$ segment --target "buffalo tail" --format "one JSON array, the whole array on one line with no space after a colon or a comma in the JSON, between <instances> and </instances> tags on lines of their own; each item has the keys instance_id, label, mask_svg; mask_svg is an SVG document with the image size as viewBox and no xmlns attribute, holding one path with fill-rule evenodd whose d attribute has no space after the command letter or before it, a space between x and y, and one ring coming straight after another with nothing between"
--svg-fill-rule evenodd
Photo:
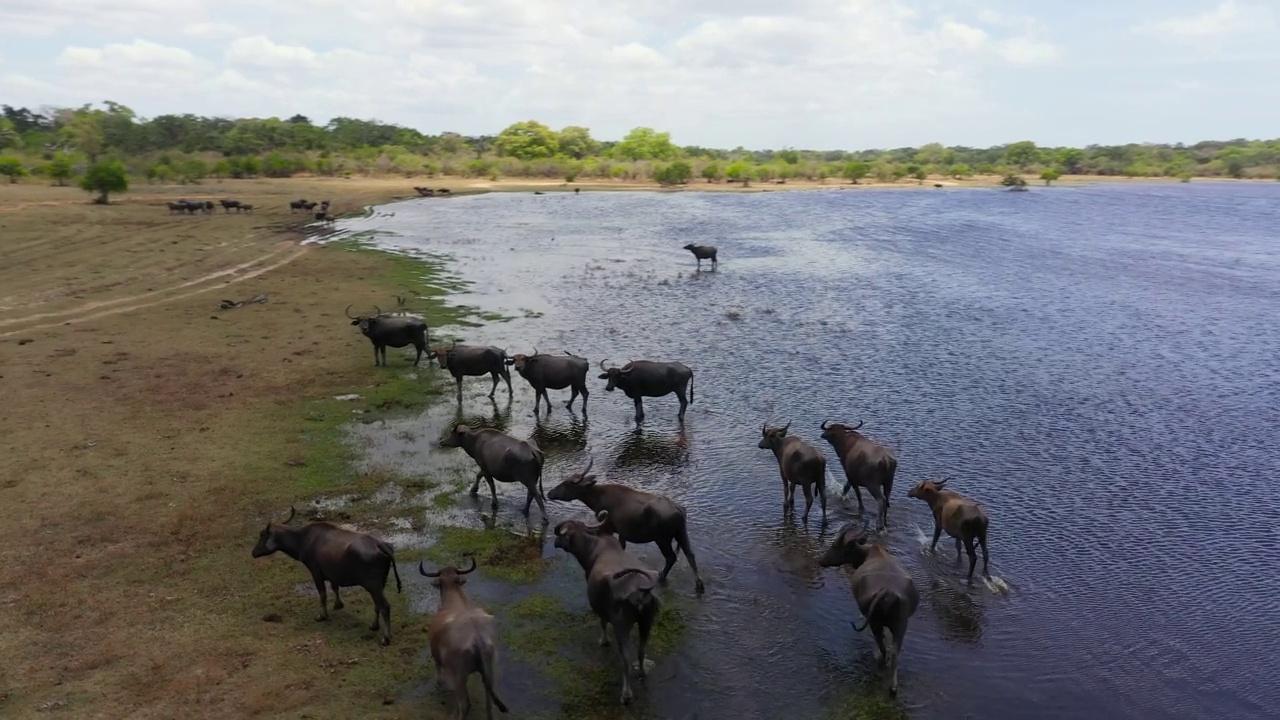
<instances>
[{"instance_id":1,"label":"buffalo tail","mask_svg":"<svg viewBox=\"0 0 1280 720\"><path fill-rule=\"evenodd\" d=\"M690 379L690 396L689 401L691 405L694 401L694 378L691 372Z\"/></svg>"},{"instance_id":2,"label":"buffalo tail","mask_svg":"<svg viewBox=\"0 0 1280 720\"><path fill-rule=\"evenodd\" d=\"M642 612L657 601L652 594L655 584L648 571L637 568L630 568L614 574L610 580L612 595L616 598L622 599L637 610ZM641 575L633 580L633 575Z\"/></svg>"},{"instance_id":3,"label":"buffalo tail","mask_svg":"<svg viewBox=\"0 0 1280 720\"><path fill-rule=\"evenodd\" d=\"M856 620L851 624L856 632L862 632L869 624L871 618L875 613L880 602L884 598L884 594L877 594L873 597L866 613L862 627L858 627Z\"/></svg>"},{"instance_id":4,"label":"buffalo tail","mask_svg":"<svg viewBox=\"0 0 1280 720\"><path fill-rule=\"evenodd\" d=\"M395 561L393 548L389 544L380 541L378 544L378 550L388 557L397 585L397 593L402 593L402 584L401 579L398 573L398 569Z\"/></svg>"},{"instance_id":5,"label":"buffalo tail","mask_svg":"<svg viewBox=\"0 0 1280 720\"><path fill-rule=\"evenodd\" d=\"M486 642L480 653L480 666L479 670L484 688L487 693L501 713L509 713L507 706L500 699L497 695L493 687L493 678L494 672L492 667L494 654L494 647Z\"/></svg>"}]
</instances>

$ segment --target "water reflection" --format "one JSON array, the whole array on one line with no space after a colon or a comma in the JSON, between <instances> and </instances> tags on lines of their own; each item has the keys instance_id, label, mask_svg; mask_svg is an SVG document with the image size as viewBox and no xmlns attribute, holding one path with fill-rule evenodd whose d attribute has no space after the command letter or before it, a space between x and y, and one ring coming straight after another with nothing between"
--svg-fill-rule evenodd
<instances>
[{"instance_id":1,"label":"water reflection","mask_svg":"<svg viewBox=\"0 0 1280 720\"><path fill-rule=\"evenodd\" d=\"M628 433L618 444L618 451L613 462L616 467L630 467L656 465L675 467L687 465L689 461L689 435L684 427L675 433L667 433L647 431L640 427Z\"/></svg>"},{"instance_id":2,"label":"water reflection","mask_svg":"<svg viewBox=\"0 0 1280 720\"><path fill-rule=\"evenodd\" d=\"M537 418L531 437L544 452L559 454L563 453L584 452L587 447L587 435L589 424L586 419L571 415L567 424L552 422L548 419Z\"/></svg>"},{"instance_id":3,"label":"water reflection","mask_svg":"<svg viewBox=\"0 0 1280 720\"><path fill-rule=\"evenodd\" d=\"M982 605L978 602L966 591L951 585L937 578L933 578L929 581L927 602L938 619L943 636L949 640L969 644L979 644L982 638L984 621Z\"/></svg>"},{"instance_id":4,"label":"water reflection","mask_svg":"<svg viewBox=\"0 0 1280 720\"><path fill-rule=\"evenodd\" d=\"M809 587L818 588L824 585L822 568L818 564L818 559L823 552L827 534L825 530L818 533L813 533L798 525L793 514L787 511L783 516L781 525L771 530L767 536L767 543L777 549L777 559L775 563L779 570L787 574L804 580Z\"/></svg>"},{"instance_id":5,"label":"water reflection","mask_svg":"<svg viewBox=\"0 0 1280 720\"><path fill-rule=\"evenodd\" d=\"M474 428L491 428L506 432L512 423L513 399L509 396L505 402L504 406L500 406L496 399L487 398L490 404L490 414L478 414L474 412L468 413L460 404L455 408L453 419L453 425L464 424Z\"/></svg>"}]
</instances>

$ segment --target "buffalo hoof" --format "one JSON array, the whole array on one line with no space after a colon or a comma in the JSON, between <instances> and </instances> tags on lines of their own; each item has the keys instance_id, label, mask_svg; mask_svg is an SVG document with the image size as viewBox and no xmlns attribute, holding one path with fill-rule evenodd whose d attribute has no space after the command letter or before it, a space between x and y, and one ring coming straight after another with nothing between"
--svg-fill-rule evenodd
<instances>
[{"instance_id":1,"label":"buffalo hoof","mask_svg":"<svg viewBox=\"0 0 1280 720\"><path fill-rule=\"evenodd\" d=\"M543 515L541 522L541 524L546 525L550 524L549 523L549 519L547 516Z\"/></svg>"},{"instance_id":2,"label":"buffalo hoof","mask_svg":"<svg viewBox=\"0 0 1280 720\"><path fill-rule=\"evenodd\" d=\"M375 620L375 622L374 623L370 625L368 629L371 631L376 631L378 630L380 626L379 622Z\"/></svg>"},{"instance_id":3,"label":"buffalo hoof","mask_svg":"<svg viewBox=\"0 0 1280 720\"><path fill-rule=\"evenodd\" d=\"M345 604L339 601L334 603L333 608L335 610L340 610L344 608Z\"/></svg>"},{"instance_id":4,"label":"buffalo hoof","mask_svg":"<svg viewBox=\"0 0 1280 720\"><path fill-rule=\"evenodd\" d=\"M382 646L389 646L391 642L390 638L384 636L384 637L380 638L379 643Z\"/></svg>"},{"instance_id":5,"label":"buffalo hoof","mask_svg":"<svg viewBox=\"0 0 1280 720\"><path fill-rule=\"evenodd\" d=\"M498 509L498 503L495 501L491 503L491 509L495 511Z\"/></svg>"},{"instance_id":6,"label":"buffalo hoof","mask_svg":"<svg viewBox=\"0 0 1280 720\"><path fill-rule=\"evenodd\" d=\"M621 696L621 704L625 706L630 705L633 699L633 695L629 689L628 690L624 690Z\"/></svg>"},{"instance_id":7,"label":"buffalo hoof","mask_svg":"<svg viewBox=\"0 0 1280 720\"><path fill-rule=\"evenodd\" d=\"M703 594L705 591L705 585L701 579L696 579L695 590L697 594Z\"/></svg>"},{"instance_id":8,"label":"buffalo hoof","mask_svg":"<svg viewBox=\"0 0 1280 720\"><path fill-rule=\"evenodd\" d=\"M315 622L326 622L330 620L330 617L326 614L322 614L315 617Z\"/></svg>"},{"instance_id":9,"label":"buffalo hoof","mask_svg":"<svg viewBox=\"0 0 1280 720\"><path fill-rule=\"evenodd\" d=\"M898 691L897 687L892 685L889 689L889 693L891 697L895 697L896 698Z\"/></svg>"}]
</instances>

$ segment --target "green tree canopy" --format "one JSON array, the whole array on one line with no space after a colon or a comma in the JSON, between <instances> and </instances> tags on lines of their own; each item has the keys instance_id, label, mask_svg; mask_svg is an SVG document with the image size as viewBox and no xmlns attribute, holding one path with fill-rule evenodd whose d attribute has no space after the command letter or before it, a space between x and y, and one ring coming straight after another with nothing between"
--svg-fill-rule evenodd
<instances>
[{"instance_id":1,"label":"green tree canopy","mask_svg":"<svg viewBox=\"0 0 1280 720\"><path fill-rule=\"evenodd\" d=\"M659 133L648 127L637 127L628 133L621 142L617 143L612 149L615 156L632 160L664 160L673 159L678 156L680 150L672 143L669 133L663 132Z\"/></svg>"},{"instance_id":2,"label":"green tree canopy","mask_svg":"<svg viewBox=\"0 0 1280 720\"><path fill-rule=\"evenodd\" d=\"M558 148L561 153L575 159L582 159L593 155L598 152L600 144L591 137L588 128L579 126L567 126L558 132Z\"/></svg>"},{"instance_id":3,"label":"green tree canopy","mask_svg":"<svg viewBox=\"0 0 1280 720\"><path fill-rule=\"evenodd\" d=\"M860 161L854 161L846 163L842 170L842 177L851 181L851 183L856 184L871 172L871 167L868 163Z\"/></svg>"},{"instance_id":4,"label":"green tree canopy","mask_svg":"<svg viewBox=\"0 0 1280 720\"><path fill-rule=\"evenodd\" d=\"M674 185L685 184L693 175L692 167L687 162L681 161L677 161L658 170L655 174L655 178L661 185Z\"/></svg>"},{"instance_id":5,"label":"green tree canopy","mask_svg":"<svg viewBox=\"0 0 1280 720\"><path fill-rule=\"evenodd\" d=\"M1056 168L1047 168L1040 174L1040 178L1045 181L1047 187L1052 181L1057 180L1061 177L1061 173Z\"/></svg>"},{"instance_id":6,"label":"green tree canopy","mask_svg":"<svg viewBox=\"0 0 1280 720\"><path fill-rule=\"evenodd\" d=\"M66 186L66 180L71 178L74 171L74 167L69 156L63 153L59 153L45 165L45 174L59 186Z\"/></svg>"},{"instance_id":7,"label":"green tree canopy","mask_svg":"<svg viewBox=\"0 0 1280 720\"><path fill-rule=\"evenodd\" d=\"M514 123L503 130L494 141L494 145L500 155L514 157L521 160L530 160L551 158L559 151L559 143L557 134L547 126L535 120Z\"/></svg>"},{"instance_id":8,"label":"green tree canopy","mask_svg":"<svg viewBox=\"0 0 1280 720\"><path fill-rule=\"evenodd\" d=\"M0 174L9 177L10 183L16 183L19 178L28 174L21 160L16 157L0 157Z\"/></svg>"},{"instance_id":9,"label":"green tree canopy","mask_svg":"<svg viewBox=\"0 0 1280 720\"><path fill-rule=\"evenodd\" d=\"M1006 149L1005 158L1007 162L1018 167L1020 169L1024 169L1029 165L1036 162L1039 156L1039 151L1035 143L1031 141L1021 141L1010 144Z\"/></svg>"},{"instance_id":10,"label":"green tree canopy","mask_svg":"<svg viewBox=\"0 0 1280 720\"><path fill-rule=\"evenodd\" d=\"M100 193L94 202L98 204L108 204L109 193L120 193L128 190L128 177L124 164L118 161L110 160L94 164L80 181L80 187L86 191Z\"/></svg>"}]
</instances>

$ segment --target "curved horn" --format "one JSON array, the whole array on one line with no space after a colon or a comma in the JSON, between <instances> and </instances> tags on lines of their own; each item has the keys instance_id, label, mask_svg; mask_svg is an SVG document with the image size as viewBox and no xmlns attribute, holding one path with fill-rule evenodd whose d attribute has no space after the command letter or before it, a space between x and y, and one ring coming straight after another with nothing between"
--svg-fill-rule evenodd
<instances>
[{"instance_id":1,"label":"curved horn","mask_svg":"<svg viewBox=\"0 0 1280 720\"><path fill-rule=\"evenodd\" d=\"M863 425L865 421L866 420L859 420L858 425L850 429L855 430L856 430L860 429Z\"/></svg>"},{"instance_id":2,"label":"curved horn","mask_svg":"<svg viewBox=\"0 0 1280 720\"><path fill-rule=\"evenodd\" d=\"M419 571L421 575L431 578L435 578L439 577L440 573L439 571L428 573L425 569L424 565L424 561L420 561L419 567Z\"/></svg>"},{"instance_id":3,"label":"curved horn","mask_svg":"<svg viewBox=\"0 0 1280 720\"><path fill-rule=\"evenodd\" d=\"M470 568L463 570L458 570L457 573L459 575L465 575L472 572L477 568L477 564L474 556L470 556L471 564Z\"/></svg>"},{"instance_id":4,"label":"curved horn","mask_svg":"<svg viewBox=\"0 0 1280 720\"><path fill-rule=\"evenodd\" d=\"M589 473L593 466L594 462L594 456L590 457L588 466L582 471L581 475L584 477Z\"/></svg>"},{"instance_id":5,"label":"curved horn","mask_svg":"<svg viewBox=\"0 0 1280 720\"><path fill-rule=\"evenodd\" d=\"M382 311L381 311L379 306L375 305L375 316L379 316L382 315Z\"/></svg>"},{"instance_id":6,"label":"curved horn","mask_svg":"<svg viewBox=\"0 0 1280 720\"><path fill-rule=\"evenodd\" d=\"M605 367L605 363L608 359L602 359L599 364L599 366L602 372L607 372L608 368Z\"/></svg>"},{"instance_id":7,"label":"curved horn","mask_svg":"<svg viewBox=\"0 0 1280 720\"><path fill-rule=\"evenodd\" d=\"M534 350L532 355L537 356L539 353L538 349L535 347L537 346L533 346Z\"/></svg>"},{"instance_id":8,"label":"curved horn","mask_svg":"<svg viewBox=\"0 0 1280 720\"><path fill-rule=\"evenodd\" d=\"M792 421L788 421L788 422L782 429L783 434L785 434L789 428L792 423Z\"/></svg>"},{"instance_id":9,"label":"curved horn","mask_svg":"<svg viewBox=\"0 0 1280 720\"><path fill-rule=\"evenodd\" d=\"M767 434L767 421L763 422L762 423L762 434Z\"/></svg>"},{"instance_id":10,"label":"curved horn","mask_svg":"<svg viewBox=\"0 0 1280 720\"><path fill-rule=\"evenodd\" d=\"M609 515L608 510L601 510L596 513L597 523L596 525L590 525L586 526L587 530L592 531L598 530L600 528L608 521Z\"/></svg>"},{"instance_id":11,"label":"curved horn","mask_svg":"<svg viewBox=\"0 0 1280 720\"><path fill-rule=\"evenodd\" d=\"M557 537L562 537L565 533L565 523L561 521L554 529L554 535Z\"/></svg>"},{"instance_id":12,"label":"curved horn","mask_svg":"<svg viewBox=\"0 0 1280 720\"><path fill-rule=\"evenodd\" d=\"M349 312L350 308L354 305L348 305L344 312L346 315L348 319L357 319L356 316L351 316Z\"/></svg>"},{"instance_id":13,"label":"curved horn","mask_svg":"<svg viewBox=\"0 0 1280 720\"><path fill-rule=\"evenodd\" d=\"M291 504L290 511L290 516L281 524L289 524L296 515L296 509Z\"/></svg>"},{"instance_id":14,"label":"curved horn","mask_svg":"<svg viewBox=\"0 0 1280 720\"><path fill-rule=\"evenodd\" d=\"M828 420L824 420L821 426L821 430L826 430L830 421Z\"/></svg>"}]
</instances>

